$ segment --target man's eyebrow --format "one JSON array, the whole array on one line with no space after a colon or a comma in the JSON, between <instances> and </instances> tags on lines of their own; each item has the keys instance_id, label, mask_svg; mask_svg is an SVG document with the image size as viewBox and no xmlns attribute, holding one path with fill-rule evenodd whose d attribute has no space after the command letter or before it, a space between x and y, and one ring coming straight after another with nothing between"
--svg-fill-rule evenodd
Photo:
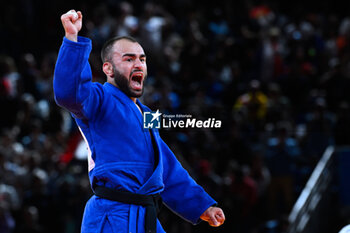
<instances>
[{"instance_id":1,"label":"man's eyebrow","mask_svg":"<svg viewBox=\"0 0 350 233\"><path fill-rule=\"evenodd\" d=\"M127 54L123 54L122 57L135 57L138 55L131 53L125 53ZM141 54L140 57L146 57L146 55L145 54Z\"/></svg>"}]
</instances>

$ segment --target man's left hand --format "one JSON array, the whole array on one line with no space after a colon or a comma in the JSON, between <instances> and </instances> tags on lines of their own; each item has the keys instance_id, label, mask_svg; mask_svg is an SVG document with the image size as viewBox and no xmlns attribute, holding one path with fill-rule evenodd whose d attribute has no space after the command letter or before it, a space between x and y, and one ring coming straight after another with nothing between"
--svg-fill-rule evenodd
<instances>
[{"instance_id":1,"label":"man's left hand","mask_svg":"<svg viewBox=\"0 0 350 233\"><path fill-rule=\"evenodd\" d=\"M217 227L223 224L225 220L225 217L223 212L221 208L215 207L210 207L199 217L203 220L208 222L210 226Z\"/></svg>"}]
</instances>

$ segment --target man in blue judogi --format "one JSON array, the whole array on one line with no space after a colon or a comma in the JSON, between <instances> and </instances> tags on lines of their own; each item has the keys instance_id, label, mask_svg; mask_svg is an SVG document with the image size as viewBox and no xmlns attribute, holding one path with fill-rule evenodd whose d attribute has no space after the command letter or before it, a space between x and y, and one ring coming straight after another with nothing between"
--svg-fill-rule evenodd
<instances>
[{"instance_id":1,"label":"man in blue judogi","mask_svg":"<svg viewBox=\"0 0 350 233\"><path fill-rule=\"evenodd\" d=\"M220 226L225 220L223 212L220 208L215 207L216 203L189 175L177 160L173 153L160 137L159 133L156 129L148 130L143 129L143 122L142 113L151 110L139 102L138 98L143 94L143 83L147 75L146 56L141 45L131 37L122 37L114 38L107 42L103 48L101 54L103 61L103 70L107 77L107 81L104 85L91 82L92 77L91 70L88 60L91 49L91 40L87 38L78 36L82 23L82 13L72 10L60 17L65 31L65 35L57 60L54 77L54 91L57 104L67 109L72 113L88 147L88 157L89 177L94 194L86 205L84 213L81 232L85 233L90 232L123 232L127 233L156 232L165 232L156 217L157 212L162 202L174 212L194 224L198 223L201 219L206 221L212 226Z\"/></svg>"}]
</instances>

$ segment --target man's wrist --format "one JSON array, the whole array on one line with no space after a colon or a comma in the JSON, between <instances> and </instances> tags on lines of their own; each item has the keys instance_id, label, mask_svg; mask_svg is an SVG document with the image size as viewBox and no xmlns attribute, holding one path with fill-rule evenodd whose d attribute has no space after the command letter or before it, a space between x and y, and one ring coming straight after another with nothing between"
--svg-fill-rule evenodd
<instances>
[{"instance_id":1,"label":"man's wrist","mask_svg":"<svg viewBox=\"0 0 350 233\"><path fill-rule=\"evenodd\" d=\"M68 40L70 40L74 42L78 42L78 36L75 34L70 34L66 33L65 36Z\"/></svg>"}]
</instances>

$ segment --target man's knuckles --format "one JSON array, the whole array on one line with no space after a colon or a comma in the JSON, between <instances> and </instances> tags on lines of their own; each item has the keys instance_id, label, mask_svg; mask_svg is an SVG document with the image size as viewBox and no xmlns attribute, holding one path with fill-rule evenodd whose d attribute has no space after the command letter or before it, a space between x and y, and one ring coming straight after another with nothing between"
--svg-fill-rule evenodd
<instances>
[{"instance_id":1,"label":"man's knuckles","mask_svg":"<svg viewBox=\"0 0 350 233\"><path fill-rule=\"evenodd\" d=\"M62 15L61 18L62 21L70 21L74 22L75 21L79 18L78 14L74 11L68 11L68 12Z\"/></svg>"}]
</instances>

